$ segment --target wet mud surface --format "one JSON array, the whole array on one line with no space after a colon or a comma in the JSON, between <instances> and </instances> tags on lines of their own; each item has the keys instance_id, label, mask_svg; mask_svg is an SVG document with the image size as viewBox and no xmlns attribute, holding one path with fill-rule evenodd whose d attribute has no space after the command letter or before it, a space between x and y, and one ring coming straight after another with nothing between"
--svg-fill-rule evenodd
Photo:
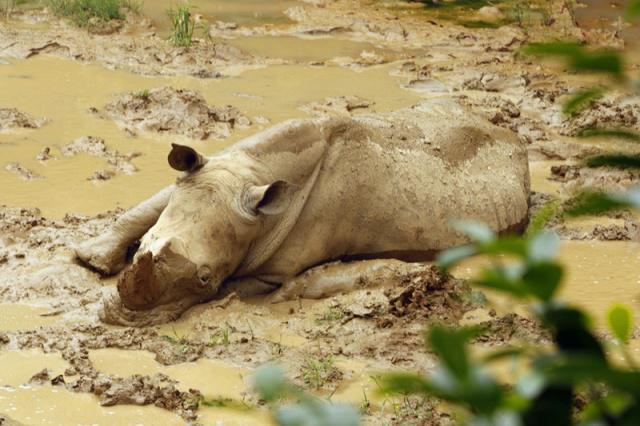
<instances>
[{"instance_id":1,"label":"wet mud surface","mask_svg":"<svg viewBox=\"0 0 640 426\"><path fill-rule=\"evenodd\" d=\"M168 44L162 3L100 32L82 30L43 11L24 10L0 22L0 78L13 84L0 98L0 234L0 362L9 367L0 372L0 425L46 424L52 413L63 413L58 424L123 422L149 424L269 424L265 408L251 391L251 372L266 361L282 362L291 380L319 395L361 406L367 424L454 424L452 414L434 404L376 395L376 374L391 370L430 370L436 360L423 346L423 329L431 322L480 325L485 331L473 343L480 350L519 341L545 345L549 337L523 308L473 290L466 282L482 262L462 265L452 276L441 275L433 266L401 271L396 284L380 283L330 298L269 304L267 298L229 297L196 306L171 323L137 328L109 326L98 319L104 295L114 291L116 282L76 263L73 246L106 231L123 211L176 179L165 160L171 142L185 143L209 154L269 125L290 118L394 111L433 98L450 97L498 126L512 130L529 149L533 213L553 203L560 204L581 188L624 189L640 183L638 171L586 167L584 159L607 152L638 153L633 144L576 137L582 130L594 124L638 128L638 102L627 93L615 93L588 111L568 119L560 111L563 97L589 84L579 77L515 54L523 43L554 34L569 34L591 43L618 45L622 41L603 30L580 29L558 2L552 2L553 23L525 30L513 24L494 28L467 28L410 6L391 7L387 2L321 1L275 1L253 17L239 5L225 6L214 1L199 12L208 25L189 49ZM602 329L602 316L611 302L638 300L637 279L640 227L636 214L622 213L569 221L557 215L547 224L566 240L561 257L569 268L562 296L589 309ZM43 411L30 408L33 397L42 402ZM485 9L482 20L500 15Z\"/></svg>"}]
</instances>

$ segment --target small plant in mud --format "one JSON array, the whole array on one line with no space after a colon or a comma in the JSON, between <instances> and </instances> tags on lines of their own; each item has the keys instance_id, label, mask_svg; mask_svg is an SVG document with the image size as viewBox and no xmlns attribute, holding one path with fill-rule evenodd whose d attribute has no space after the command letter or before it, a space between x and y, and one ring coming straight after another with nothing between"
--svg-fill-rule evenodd
<instances>
[{"instance_id":1,"label":"small plant in mud","mask_svg":"<svg viewBox=\"0 0 640 426\"><path fill-rule=\"evenodd\" d=\"M336 307L331 307L333 308L329 308L316 318L316 323L318 324L329 323L341 320L345 317L345 313L340 309Z\"/></svg>"},{"instance_id":2,"label":"small plant in mud","mask_svg":"<svg viewBox=\"0 0 640 426\"><path fill-rule=\"evenodd\" d=\"M360 424L359 414L355 408L346 404L334 403L307 393L287 381L282 368L274 364L269 364L259 368L254 375L254 388L262 400L268 404L275 424L282 426L301 426L305 425L328 426L356 426Z\"/></svg>"},{"instance_id":3,"label":"small plant in mud","mask_svg":"<svg viewBox=\"0 0 640 426\"><path fill-rule=\"evenodd\" d=\"M472 281L478 286L496 291L531 305L532 311L551 334L553 346L511 347L479 357L470 355L468 344L480 331L475 328L451 328L440 325L432 326L425 337L431 351L440 359L440 365L429 375L403 373L383 375L382 388L387 393L405 395L422 395L440 398L462 409L469 424L498 425L536 425L543 419L555 425L586 424L640 424L640 373L629 353L628 344L633 328L631 311L624 305L613 305L607 315L608 324L619 351L626 361L624 367L611 362L605 351L605 346L592 331L589 318L581 309L563 304L556 298L565 270L554 258L560 243L556 234L539 233L530 237L497 237L484 225L473 223L457 224L458 229L468 235L475 243L446 251L439 256L439 266L447 270L470 256L481 254L489 257L493 262ZM515 385L504 384L488 371L496 361L505 359L519 360L530 367L515 377ZM576 398L581 400L582 409L575 413ZM503 256L509 256L510 262L503 262ZM640 195L636 203L640 208Z\"/></svg>"},{"instance_id":4,"label":"small plant in mud","mask_svg":"<svg viewBox=\"0 0 640 426\"><path fill-rule=\"evenodd\" d=\"M187 352L191 343L187 337L183 335L179 335L174 327L172 330L172 335L162 335L161 338L166 341L176 346L176 351L183 354Z\"/></svg>"},{"instance_id":5,"label":"small plant in mud","mask_svg":"<svg viewBox=\"0 0 640 426\"><path fill-rule=\"evenodd\" d=\"M124 16L123 11L128 11L136 13L140 12L141 4L135 1L129 0L47 0L47 4L55 15L68 18L76 25L83 28L97 26L107 23L113 20L123 20Z\"/></svg>"},{"instance_id":6,"label":"small plant in mud","mask_svg":"<svg viewBox=\"0 0 640 426\"><path fill-rule=\"evenodd\" d=\"M191 14L189 6L185 4L183 4L174 9L168 9L167 13L170 19L172 28L172 34L168 40L176 46L184 47L188 47L192 44L192 40L195 27L195 22Z\"/></svg>"},{"instance_id":7,"label":"small plant in mud","mask_svg":"<svg viewBox=\"0 0 640 426\"><path fill-rule=\"evenodd\" d=\"M148 100L150 96L150 92L148 89L144 89L133 93L133 97L138 99L147 100Z\"/></svg>"},{"instance_id":8,"label":"small plant in mud","mask_svg":"<svg viewBox=\"0 0 640 426\"><path fill-rule=\"evenodd\" d=\"M320 389L335 376L338 371L334 366L335 360L333 356L329 354L329 356L322 358L307 357L302 368L302 377L305 384L316 390Z\"/></svg>"},{"instance_id":9,"label":"small plant in mud","mask_svg":"<svg viewBox=\"0 0 640 426\"><path fill-rule=\"evenodd\" d=\"M222 328L215 333L209 336L209 344L212 346L224 345L226 346L230 344L230 335L231 331L229 326Z\"/></svg>"}]
</instances>

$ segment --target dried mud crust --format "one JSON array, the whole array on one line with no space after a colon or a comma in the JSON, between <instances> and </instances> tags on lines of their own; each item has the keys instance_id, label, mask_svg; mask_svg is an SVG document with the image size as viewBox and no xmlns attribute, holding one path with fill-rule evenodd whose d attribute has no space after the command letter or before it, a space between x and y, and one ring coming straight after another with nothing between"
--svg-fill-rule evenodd
<instances>
[{"instance_id":1,"label":"dried mud crust","mask_svg":"<svg viewBox=\"0 0 640 426\"><path fill-rule=\"evenodd\" d=\"M243 69L254 67L263 63L244 52L221 41L212 42L196 39L189 48L174 46L166 40L156 35L147 19L131 20L120 27L107 28L111 34L107 37L101 34L93 34L83 29L73 27L45 11L25 12L25 14L38 14L38 20L49 22L47 28L35 30L29 27L16 27L0 21L0 40L4 40L0 48L0 56L10 58L27 59L40 55L51 55L83 62L98 62L108 68L118 68L145 75L189 75L201 78L219 78L225 73L234 74ZM28 20L30 16L23 16L22 20Z\"/></svg>"},{"instance_id":2,"label":"dried mud crust","mask_svg":"<svg viewBox=\"0 0 640 426\"><path fill-rule=\"evenodd\" d=\"M107 118L113 119L132 134L137 130L152 132L178 134L197 139L206 139L210 137L221 139L228 137L235 128L247 127L251 125L251 120L234 107L229 105L221 107L208 105L200 94L192 90L163 87L140 93L129 93L122 96L117 100L105 106L103 111L94 110Z\"/></svg>"},{"instance_id":3,"label":"dried mud crust","mask_svg":"<svg viewBox=\"0 0 640 426\"><path fill-rule=\"evenodd\" d=\"M48 121L46 118L37 118L13 108L6 108L0 107L0 131L8 129L16 128L35 129L40 127Z\"/></svg>"}]
</instances>

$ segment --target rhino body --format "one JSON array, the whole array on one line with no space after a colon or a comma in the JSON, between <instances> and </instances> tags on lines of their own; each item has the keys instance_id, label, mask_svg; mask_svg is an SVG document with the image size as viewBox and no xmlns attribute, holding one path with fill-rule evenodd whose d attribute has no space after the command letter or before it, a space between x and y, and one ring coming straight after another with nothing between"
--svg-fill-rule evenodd
<instances>
[{"instance_id":1,"label":"rhino body","mask_svg":"<svg viewBox=\"0 0 640 426\"><path fill-rule=\"evenodd\" d=\"M169 164L184 172L172 186L121 216L111 232L85 244L76 251L82 260L105 273L115 273L124 267L125 248L138 238L142 243L131 265L122 273L118 284L119 296L108 301L105 311L120 305L120 315L105 315L114 322L160 309L174 317L187 307L220 294L223 282L241 290L244 284L269 290L292 281L309 269L337 259L392 258L408 261L427 258L437 251L468 242L464 236L449 227L452 219L482 221L498 232L519 231L527 222L529 202L529 175L526 149L513 133L493 125L448 101L434 101L391 114L288 121L246 139L207 159L189 147L175 145L169 156ZM356 278L337 270L332 275L343 282Z\"/></svg>"}]
</instances>

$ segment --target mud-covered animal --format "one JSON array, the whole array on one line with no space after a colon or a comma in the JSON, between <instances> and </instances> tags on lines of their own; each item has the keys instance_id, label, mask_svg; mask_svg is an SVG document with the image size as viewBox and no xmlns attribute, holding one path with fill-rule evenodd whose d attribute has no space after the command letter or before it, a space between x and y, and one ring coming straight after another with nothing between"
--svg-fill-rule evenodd
<instances>
[{"instance_id":1,"label":"mud-covered animal","mask_svg":"<svg viewBox=\"0 0 640 426\"><path fill-rule=\"evenodd\" d=\"M103 320L122 323L151 322L171 320L191 306L229 292L250 293L274 291L274 301L295 297L318 297L352 288L363 275L376 273L385 262L373 259L392 258L405 261L427 258L437 251L466 242L465 237L449 227L452 219L484 221L496 232L516 231L526 225L529 196L529 175L526 149L511 132L491 124L449 101L432 101L404 110L382 115L288 121L246 139L208 158L186 146L174 145L167 159L173 168L183 172L172 185L120 216L111 231L77 247L78 258L105 274L119 273L118 294L106 299L102 315ZM128 247L139 239L141 244L129 267L124 264Z\"/></svg>"}]
</instances>

